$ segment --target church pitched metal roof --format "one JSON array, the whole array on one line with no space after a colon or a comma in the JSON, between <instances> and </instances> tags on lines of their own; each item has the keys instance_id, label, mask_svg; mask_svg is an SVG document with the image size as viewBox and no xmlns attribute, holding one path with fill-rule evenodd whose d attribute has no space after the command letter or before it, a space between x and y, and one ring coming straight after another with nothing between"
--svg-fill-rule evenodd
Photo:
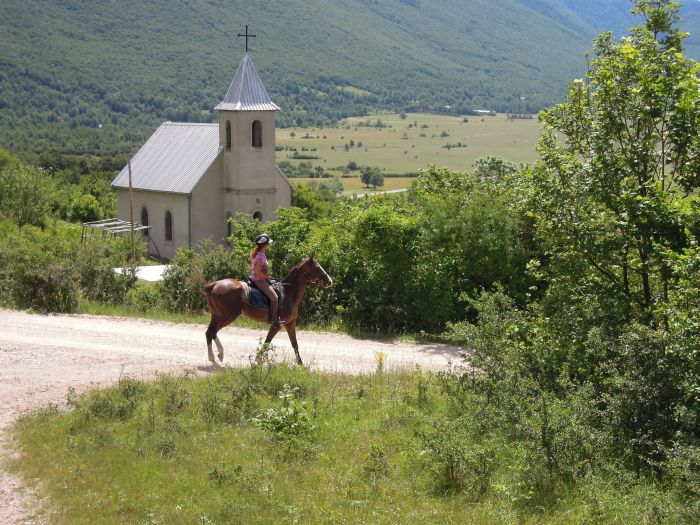
<instances>
[{"instance_id":1,"label":"church pitched metal roof","mask_svg":"<svg viewBox=\"0 0 700 525\"><path fill-rule=\"evenodd\" d=\"M277 105L272 102L264 86L248 53L246 53L242 61L224 98L214 109L219 110L248 111L276 111L280 109Z\"/></svg>"},{"instance_id":2,"label":"church pitched metal roof","mask_svg":"<svg viewBox=\"0 0 700 525\"><path fill-rule=\"evenodd\" d=\"M217 157L223 150L219 142L219 124L182 123L164 122L154 133L131 160L132 168L132 185L133 189L186 194L190 194L198 182ZM113 187L128 188L128 164L111 183Z\"/></svg>"}]
</instances>

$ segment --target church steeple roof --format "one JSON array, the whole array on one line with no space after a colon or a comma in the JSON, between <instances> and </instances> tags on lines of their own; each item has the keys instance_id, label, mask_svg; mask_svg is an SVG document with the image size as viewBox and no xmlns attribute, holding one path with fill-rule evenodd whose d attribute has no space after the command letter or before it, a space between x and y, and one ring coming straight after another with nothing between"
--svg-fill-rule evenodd
<instances>
[{"instance_id":1,"label":"church steeple roof","mask_svg":"<svg viewBox=\"0 0 700 525\"><path fill-rule=\"evenodd\" d=\"M223 100L214 108L218 110L247 111L276 111L280 109L277 105L272 102L264 86L248 53L246 53Z\"/></svg>"}]
</instances>

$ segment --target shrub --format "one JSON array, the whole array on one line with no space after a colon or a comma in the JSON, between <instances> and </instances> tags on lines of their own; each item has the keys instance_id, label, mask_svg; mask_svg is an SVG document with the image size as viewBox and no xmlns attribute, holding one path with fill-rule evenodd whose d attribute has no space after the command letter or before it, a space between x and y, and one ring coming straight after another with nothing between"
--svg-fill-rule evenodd
<instances>
[{"instance_id":1,"label":"shrub","mask_svg":"<svg viewBox=\"0 0 700 525\"><path fill-rule=\"evenodd\" d=\"M104 239L98 242L88 242L81 247L76 265L79 273L81 291L86 298L112 304L124 304L127 293L134 287L137 280L136 275L136 262L130 260L131 247L129 237L112 239ZM115 268L126 268L126 274L116 273ZM138 243L138 250L143 251L143 243Z\"/></svg>"},{"instance_id":2,"label":"shrub","mask_svg":"<svg viewBox=\"0 0 700 525\"><path fill-rule=\"evenodd\" d=\"M215 245L209 240L205 240L193 248L185 248L179 250L164 273L163 280L159 282L158 287L166 308L172 311L193 312L201 311L205 306L205 300L202 288L202 282L234 277L241 278L247 275L249 263L245 257L243 250L229 250L220 245Z\"/></svg>"},{"instance_id":3,"label":"shrub","mask_svg":"<svg viewBox=\"0 0 700 525\"><path fill-rule=\"evenodd\" d=\"M671 477L682 490L690 496L695 498L700 497L700 446L686 446L678 444L668 451L668 458L669 472Z\"/></svg>"},{"instance_id":4,"label":"shrub","mask_svg":"<svg viewBox=\"0 0 700 525\"><path fill-rule=\"evenodd\" d=\"M78 301L78 288L76 282L77 275L71 264L63 264L56 262L50 261L43 265L19 267L14 269L15 273L14 280L14 303L19 307L36 309L43 312L58 312L71 313L77 309Z\"/></svg>"},{"instance_id":5,"label":"shrub","mask_svg":"<svg viewBox=\"0 0 700 525\"><path fill-rule=\"evenodd\" d=\"M469 439L464 422L460 420L438 420L422 431L419 435L423 444L423 455L426 466L433 474L441 489L451 491L465 491L477 498L483 495L489 487L492 473L494 469L494 451L485 444L476 444L473 439Z\"/></svg>"},{"instance_id":6,"label":"shrub","mask_svg":"<svg viewBox=\"0 0 700 525\"><path fill-rule=\"evenodd\" d=\"M21 229L27 225L43 226L50 211L50 203L49 198L53 188L53 181L43 170L27 165L8 163L0 172L0 217L6 218L12 221Z\"/></svg>"},{"instance_id":7,"label":"shrub","mask_svg":"<svg viewBox=\"0 0 700 525\"><path fill-rule=\"evenodd\" d=\"M391 468L385 451L381 445L373 444L363 463L363 470L365 474L369 479L375 491L379 482L389 474Z\"/></svg>"},{"instance_id":8,"label":"shrub","mask_svg":"<svg viewBox=\"0 0 700 525\"><path fill-rule=\"evenodd\" d=\"M145 312L156 309L160 306L162 299L158 289L155 285L142 285L140 286L136 286L128 291L125 298L125 303L131 308L140 312Z\"/></svg>"},{"instance_id":9,"label":"shrub","mask_svg":"<svg viewBox=\"0 0 700 525\"><path fill-rule=\"evenodd\" d=\"M250 420L252 423L262 429L282 438L291 438L310 434L314 429L311 416L305 402L294 399L298 394L299 389L285 384L277 396L281 401L281 405L275 408L271 408L259 414Z\"/></svg>"},{"instance_id":10,"label":"shrub","mask_svg":"<svg viewBox=\"0 0 700 525\"><path fill-rule=\"evenodd\" d=\"M603 380L603 398L606 408L605 412L606 424L615 437L615 446L619 454L629 455L636 464L635 458L659 469L659 462L666 460L664 450L675 440L688 438L697 433L699 420L697 409L687 402L692 393L683 388L692 383L692 360L683 350L684 339L670 333L632 324L620 338L608 345L608 360L603 368L606 376Z\"/></svg>"},{"instance_id":11,"label":"shrub","mask_svg":"<svg viewBox=\"0 0 700 525\"><path fill-rule=\"evenodd\" d=\"M43 230L26 225L21 231L3 232L3 243L0 253L0 300L6 304L21 308L31 308L48 312L71 312L76 310L78 297L77 276L74 263L77 244L73 229L52 226Z\"/></svg>"}]
</instances>

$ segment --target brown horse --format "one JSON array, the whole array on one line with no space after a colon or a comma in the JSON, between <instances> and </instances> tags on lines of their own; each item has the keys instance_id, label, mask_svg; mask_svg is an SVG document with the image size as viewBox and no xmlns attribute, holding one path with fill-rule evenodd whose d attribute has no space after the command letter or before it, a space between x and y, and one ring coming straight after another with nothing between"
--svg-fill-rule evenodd
<instances>
[{"instance_id":1,"label":"brown horse","mask_svg":"<svg viewBox=\"0 0 700 525\"><path fill-rule=\"evenodd\" d=\"M270 309L263 309L253 306L244 300L247 284L233 279L224 279L204 284L205 298L212 317L206 333L209 361L217 366L212 349L212 340L216 343L219 361L223 361L224 351L216 333L242 314L251 319L261 322L268 322ZM283 279L284 298L277 310L287 331L299 365L303 364L299 353L295 330L298 313L298 307L304 295L307 283L316 283L326 287L332 286L332 280L318 262L313 255L304 260ZM280 325L273 324L269 330L265 342L270 343L280 329Z\"/></svg>"}]
</instances>

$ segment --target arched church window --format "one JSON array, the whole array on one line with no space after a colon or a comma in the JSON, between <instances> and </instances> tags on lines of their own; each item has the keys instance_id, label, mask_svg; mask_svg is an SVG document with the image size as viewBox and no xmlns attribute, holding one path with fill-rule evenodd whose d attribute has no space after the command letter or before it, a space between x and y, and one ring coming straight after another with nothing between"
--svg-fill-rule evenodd
<instances>
[{"instance_id":1,"label":"arched church window","mask_svg":"<svg viewBox=\"0 0 700 525\"><path fill-rule=\"evenodd\" d=\"M253 215L253 219L256 220L261 221L263 220L263 216L262 212L258 211L256 211Z\"/></svg>"},{"instance_id":2,"label":"arched church window","mask_svg":"<svg viewBox=\"0 0 700 525\"><path fill-rule=\"evenodd\" d=\"M230 211L226 213L226 225L227 223L226 230L226 234L227 240L232 234L232 225L230 220L233 215L234 214Z\"/></svg>"},{"instance_id":3,"label":"arched church window","mask_svg":"<svg viewBox=\"0 0 700 525\"><path fill-rule=\"evenodd\" d=\"M262 125L261 121L257 120L252 123L252 146L258 148L262 148Z\"/></svg>"},{"instance_id":4,"label":"arched church window","mask_svg":"<svg viewBox=\"0 0 700 525\"><path fill-rule=\"evenodd\" d=\"M149 219L148 212L146 207L142 207L141 214L141 224L144 226L149 226ZM148 237L149 235L149 229L145 229L141 231L143 232L143 237Z\"/></svg>"},{"instance_id":5,"label":"arched church window","mask_svg":"<svg viewBox=\"0 0 700 525\"><path fill-rule=\"evenodd\" d=\"M168 241L172 241L173 239L172 224L172 215L170 211L166 211L165 218L165 240Z\"/></svg>"},{"instance_id":6,"label":"arched church window","mask_svg":"<svg viewBox=\"0 0 700 525\"><path fill-rule=\"evenodd\" d=\"M226 149L230 151L232 143L232 138L231 125L230 121L227 121L226 126Z\"/></svg>"}]
</instances>

